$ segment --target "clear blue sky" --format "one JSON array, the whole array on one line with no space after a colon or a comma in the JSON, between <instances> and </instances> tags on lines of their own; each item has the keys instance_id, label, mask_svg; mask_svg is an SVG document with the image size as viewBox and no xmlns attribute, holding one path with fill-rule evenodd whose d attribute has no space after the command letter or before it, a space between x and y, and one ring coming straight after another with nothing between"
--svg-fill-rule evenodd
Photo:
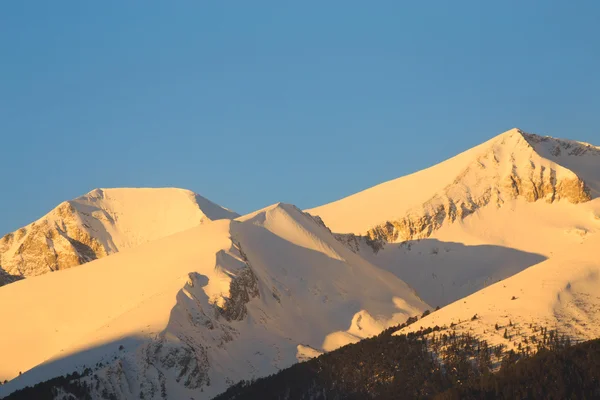
<instances>
[{"instance_id":1,"label":"clear blue sky","mask_svg":"<svg viewBox=\"0 0 600 400\"><path fill-rule=\"evenodd\" d=\"M242 214L281 200L305 208L322 204L385 181L437 163L510 128L600 144L600 2L596 1L360 1L289 2L273 1L64 1L0 1L0 166L2 172L0 234L11 231L43 215L60 202L83 194L96 187L169 186L188 188Z\"/></svg>"}]
</instances>

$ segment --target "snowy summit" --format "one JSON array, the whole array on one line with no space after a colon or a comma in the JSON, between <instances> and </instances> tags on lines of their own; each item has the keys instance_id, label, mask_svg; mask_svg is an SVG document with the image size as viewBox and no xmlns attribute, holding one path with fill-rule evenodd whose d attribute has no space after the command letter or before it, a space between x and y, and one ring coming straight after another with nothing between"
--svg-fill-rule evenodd
<instances>
[{"instance_id":1,"label":"snowy summit","mask_svg":"<svg viewBox=\"0 0 600 400\"><path fill-rule=\"evenodd\" d=\"M97 189L81 197L62 203L42 218L2 238L0 248L0 319L4 325L0 351L5 362L0 363L0 396L76 371L94 398L212 398L236 382L269 375L297 363L375 335L414 316L425 316L399 333L443 325L511 348L517 346L515 336L532 337L537 326L549 326L577 341L600 337L600 259L600 148L590 144L535 135L514 128L431 168L375 186L340 200L306 211L281 203L241 216L185 189ZM497 324L512 327L511 336L504 336Z\"/></svg>"}]
</instances>

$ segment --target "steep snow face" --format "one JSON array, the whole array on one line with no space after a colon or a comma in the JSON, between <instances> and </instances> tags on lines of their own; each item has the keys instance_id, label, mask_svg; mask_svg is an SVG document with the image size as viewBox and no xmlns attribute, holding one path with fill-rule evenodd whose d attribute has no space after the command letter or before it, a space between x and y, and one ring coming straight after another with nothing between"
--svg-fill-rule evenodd
<instances>
[{"instance_id":1,"label":"steep snow face","mask_svg":"<svg viewBox=\"0 0 600 400\"><path fill-rule=\"evenodd\" d=\"M317 220L290 205L278 204L236 220L216 221L111 255L79 267L16 282L0 289L0 303L12 302L21 306L0 308L0 317L5 327L0 352L8 363L0 363L0 379L15 379L0 388L0 396L22 387L62 374L89 367L94 373L84 378L98 395L113 395L120 399L210 398L234 382L273 373L298 361L375 334L429 308L408 286L394 275L371 264L344 246Z\"/></svg>"},{"instance_id":2,"label":"steep snow face","mask_svg":"<svg viewBox=\"0 0 600 400\"><path fill-rule=\"evenodd\" d=\"M424 300L433 306L444 306L544 261L556 257L567 257L571 254L579 253L581 244L590 241L600 234L600 199L578 204L563 202L556 203L530 202L521 198L505 203L502 208L485 207L460 222L444 226L435 232L430 238L414 240L401 243L387 243L376 253L364 243L364 238L357 239L355 250L372 263L394 273L414 288ZM595 260L594 253L589 253L585 257Z\"/></svg>"},{"instance_id":3,"label":"steep snow face","mask_svg":"<svg viewBox=\"0 0 600 400\"><path fill-rule=\"evenodd\" d=\"M542 327L558 331L559 335L569 336L574 341L589 340L600 336L600 261L596 255L600 244L600 223L593 229L564 230L562 248L558 248L550 258L511 277L496 283L445 307L402 331L402 333L435 326L446 327L448 331L465 332L487 340L491 344L503 344L509 349L536 349L536 341L543 341ZM596 210L600 210L600 202L594 200Z\"/></svg>"},{"instance_id":4,"label":"steep snow face","mask_svg":"<svg viewBox=\"0 0 600 400\"><path fill-rule=\"evenodd\" d=\"M523 136L537 152L541 156L557 163L575 172L587 185L593 198L600 197L600 168L599 164L600 152L600 147L592 145L587 143L570 140L557 139L549 137L543 137L522 132Z\"/></svg>"},{"instance_id":5,"label":"steep snow face","mask_svg":"<svg viewBox=\"0 0 600 400\"><path fill-rule=\"evenodd\" d=\"M234 218L238 215L223 208L196 194L187 190L167 188L163 189L144 189L96 189L81 197L62 203L48 214L37 221L12 233L5 235L0 241L0 285L25 277L34 276L79 265L104 256L196 226L207 221L226 218Z\"/></svg>"},{"instance_id":6,"label":"steep snow face","mask_svg":"<svg viewBox=\"0 0 600 400\"><path fill-rule=\"evenodd\" d=\"M388 263L387 268L417 289L424 300L442 305L451 303L403 331L408 332L428 327L445 326L451 331L468 333L487 340L491 344L503 344L509 349L536 349L536 341L544 340L541 328L558 331L576 341L600 337L600 262L597 249L600 245L600 197L584 203L559 202L555 203L529 202L521 198L507 203L502 208L486 207L458 223L444 226L429 239L408 242L402 245L386 245L379 255L372 255L372 262ZM461 243L462 248L450 245L451 241ZM461 252L473 257L460 256ZM487 276L486 282L480 279Z\"/></svg>"},{"instance_id":7,"label":"steep snow face","mask_svg":"<svg viewBox=\"0 0 600 400\"><path fill-rule=\"evenodd\" d=\"M451 223L465 218L485 206L501 207L510 200L522 198L529 202L544 201L548 203L563 200L573 203L587 202L591 199L590 188L574 172L540 156L519 131L513 131L499 137L487 150L481 154L455 178L453 182L420 206L410 209L404 217L380 224L370 229L366 234L372 238L392 242L423 238L428 237L446 223ZM600 167L600 156L596 163Z\"/></svg>"},{"instance_id":8,"label":"steep snow face","mask_svg":"<svg viewBox=\"0 0 600 400\"><path fill-rule=\"evenodd\" d=\"M556 255L577 251L575 246L593 236L598 229L598 213L595 209L600 175L600 152L597 147L583 143L537 136L513 129L481 145L430 169L392 181L331 204L309 211L319 215L334 232L347 229L353 232L366 232L365 236L337 234L339 240L371 262L395 274L414 288L423 299L434 306L444 306ZM372 222L367 229L366 219ZM382 200L381 195L391 196Z\"/></svg>"},{"instance_id":9,"label":"steep snow face","mask_svg":"<svg viewBox=\"0 0 600 400\"><path fill-rule=\"evenodd\" d=\"M539 200L549 202L563 200L574 203L589 201L598 191L598 182L600 178L600 152L593 146L576 142L568 142L524 133L517 129L513 129L456 157L423 171L391 181L330 204L308 210L311 214L320 216L334 232L362 234L389 242L401 241L428 237L445 223L450 223L460 220L487 205L500 207L508 201L518 198L533 202Z\"/></svg>"}]
</instances>

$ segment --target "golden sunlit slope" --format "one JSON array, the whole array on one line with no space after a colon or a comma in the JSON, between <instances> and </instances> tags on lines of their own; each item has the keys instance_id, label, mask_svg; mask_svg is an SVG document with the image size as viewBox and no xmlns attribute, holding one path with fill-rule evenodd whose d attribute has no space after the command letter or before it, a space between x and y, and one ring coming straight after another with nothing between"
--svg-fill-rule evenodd
<instances>
[{"instance_id":1,"label":"golden sunlit slope","mask_svg":"<svg viewBox=\"0 0 600 400\"><path fill-rule=\"evenodd\" d=\"M345 230L366 232L366 236L338 235L340 239L371 262L395 274L414 288L425 301L435 306L444 306L556 255L578 252L580 243L594 237L600 229L600 211L597 206L600 175L600 149L590 144L538 136L514 129L500 135L485 143L443 163L415 174L386 183L387 197L380 185L351 197L309 211L320 216L333 231ZM354 203L359 198L367 205L359 208ZM416 205L407 205L417 200L428 199Z\"/></svg>"},{"instance_id":2,"label":"golden sunlit slope","mask_svg":"<svg viewBox=\"0 0 600 400\"><path fill-rule=\"evenodd\" d=\"M600 260L597 255L600 247L600 234L596 231L585 237L580 237L569 251L560 251L547 260L457 301L426 317L402 331L402 333L435 326L445 327L449 329L441 334L454 331L458 334L465 332L486 340L491 344L504 344L508 349L535 348L535 342L543 340L541 327L557 331L560 336L565 335L576 341L588 340L600 337ZM571 242L576 240L567 234L564 241Z\"/></svg>"},{"instance_id":3,"label":"golden sunlit slope","mask_svg":"<svg viewBox=\"0 0 600 400\"><path fill-rule=\"evenodd\" d=\"M342 233L369 234L374 237L382 237L389 241L404 240L427 237L442 225L462 218L489 204L498 207L512 199L523 198L529 201L542 201L551 202L565 200L575 203L584 202L600 195L600 149L589 144L543 137L525 133L517 129L512 129L453 158L422 171L384 183L338 201L309 210L311 214L320 216L334 232Z\"/></svg>"},{"instance_id":4,"label":"golden sunlit slope","mask_svg":"<svg viewBox=\"0 0 600 400\"><path fill-rule=\"evenodd\" d=\"M0 239L0 285L25 277L34 276L79 265L101 257L185 230L211 220L236 218L236 214L213 203L201 196L187 190L172 188L121 188L119 189L96 189L83 196L62 203L42 218Z\"/></svg>"},{"instance_id":5,"label":"golden sunlit slope","mask_svg":"<svg viewBox=\"0 0 600 400\"><path fill-rule=\"evenodd\" d=\"M0 366L0 379L14 379L6 385L0 386L0 395L31 384L87 367L94 369L93 386L99 394L104 390L121 399L137 398L141 391L146 399L161 398L161 384L169 398L208 398L224 390L231 382L270 374L299 360L371 336L429 307L406 284L391 274L369 263L343 245L319 222L291 205L278 204L236 220L215 221L70 269L23 280L3 287L0 291L0 304L14 304L18 306L0 308L3 333L0 349L4 361Z\"/></svg>"}]
</instances>

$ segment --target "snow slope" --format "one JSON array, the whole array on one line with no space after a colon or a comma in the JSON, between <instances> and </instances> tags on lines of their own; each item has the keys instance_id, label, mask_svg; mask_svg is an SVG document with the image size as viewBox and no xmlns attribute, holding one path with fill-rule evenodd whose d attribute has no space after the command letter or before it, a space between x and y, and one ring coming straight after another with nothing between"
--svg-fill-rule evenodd
<instances>
[{"instance_id":1,"label":"snow slope","mask_svg":"<svg viewBox=\"0 0 600 400\"><path fill-rule=\"evenodd\" d=\"M338 235L339 240L371 262L394 273L414 288L426 302L444 307L405 329L401 333L437 326L478 336L494 344L503 344L509 348L535 348L534 342L542 339L542 327L557 331L578 341L600 337L600 187L600 148L586 143L533 135L514 129L458 156L424 171L392 181L341 200L309 211L320 216L333 231L363 233L367 236Z\"/></svg>"},{"instance_id":2,"label":"snow slope","mask_svg":"<svg viewBox=\"0 0 600 400\"><path fill-rule=\"evenodd\" d=\"M0 352L6 362L0 363L0 379L14 379L0 388L0 397L22 387L88 366L95 372L84 379L93 385L97 397L103 392L121 399L143 398L210 398L238 380L267 375L298 361L375 334L429 307L400 279L366 261L342 244L318 221L290 205L278 204L234 220L215 221L105 257L78 267L15 282L0 289L0 304L16 303L20 308L0 307L0 318L4 326Z\"/></svg>"},{"instance_id":3,"label":"snow slope","mask_svg":"<svg viewBox=\"0 0 600 400\"><path fill-rule=\"evenodd\" d=\"M207 221L226 218L234 218L238 215L225 209L194 193L183 189L167 188L158 189L142 188L138 189L124 188L122 189L96 189L81 197L62 203L45 216L29 225L6 235L0 241L0 285L7 283L23 277L33 276L71 267L187 229Z\"/></svg>"},{"instance_id":4,"label":"snow slope","mask_svg":"<svg viewBox=\"0 0 600 400\"><path fill-rule=\"evenodd\" d=\"M407 332L438 325L450 327L458 333L467 332L485 339L492 344L503 344L509 349L530 346L535 349L533 337L541 341L541 327L558 331L559 335L565 335L576 341L587 340L600 337L600 259L597 252L600 247L600 220L591 217L600 211L600 198L590 203L591 212L585 225L577 221L562 233L562 242L555 238L553 243L545 244L544 239L552 236L552 232L540 232L534 245L551 249L552 254L549 259L455 302L428 316L402 331ZM552 220L556 233L564 227L559 225L566 220L559 218Z\"/></svg>"},{"instance_id":5,"label":"snow slope","mask_svg":"<svg viewBox=\"0 0 600 400\"><path fill-rule=\"evenodd\" d=\"M600 233L600 198L580 205L564 202L552 204L528 202L518 198L501 208L487 207L457 223L442 227L429 238L401 243L387 244L376 254L364 244L360 254L373 263L395 274L414 288L424 300L433 305L444 306L473 293L498 281L509 277L543 261L559 257L565 259L573 255L583 256L596 263L595 253L581 254L582 244L594 240Z\"/></svg>"},{"instance_id":6,"label":"snow slope","mask_svg":"<svg viewBox=\"0 0 600 400\"><path fill-rule=\"evenodd\" d=\"M427 237L444 223L453 222L476 211L480 207L490 204L500 207L504 202L520 197L530 201L544 200L550 202L563 199L574 203L583 202L600 195L600 148L588 144L539 136L525 133L518 129L512 129L486 142L444 162L413 174L390 181L329 204L306 210L313 215L318 215L334 232L361 234L369 233L395 241Z\"/></svg>"},{"instance_id":7,"label":"snow slope","mask_svg":"<svg viewBox=\"0 0 600 400\"><path fill-rule=\"evenodd\" d=\"M544 326L579 340L600 336L600 258L600 148L588 144L533 135L513 129L438 165L304 213L290 205L278 204L232 220L209 221L237 216L226 210L208 205L189 192L139 207L137 194L94 193L56 208L46 222L28 226L28 258L13 249L24 247L25 238L18 233L0 243L2 269L6 260L21 260L16 273L25 275L23 265L35 265L30 276L55 268L62 270L0 287L0 304L16 304L20 307L0 307L0 320L5 324L0 349L0 380L16 378L0 389L0 396L27 385L87 367L94 371L82 380L90 383L96 397L113 395L119 398L210 398L238 380L266 375L297 362L369 336L437 305L446 306L404 330L437 325L469 332L509 347L527 346ZM79 263L120 251L72 270L65 254ZM197 206L188 207L191 198Z\"/></svg>"},{"instance_id":8,"label":"snow slope","mask_svg":"<svg viewBox=\"0 0 600 400\"><path fill-rule=\"evenodd\" d=\"M338 235L339 239L372 263L392 272L413 287L425 301L435 306L443 306L469 295L497 281L511 276L560 253L576 252L579 243L597 232L600 213L594 209L600 188L600 149L590 144L538 136L513 129L454 158L421 172L380 185L337 202L308 211L319 215L333 231L366 232L366 236ZM359 200L364 208L357 207Z\"/></svg>"}]
</instances>

